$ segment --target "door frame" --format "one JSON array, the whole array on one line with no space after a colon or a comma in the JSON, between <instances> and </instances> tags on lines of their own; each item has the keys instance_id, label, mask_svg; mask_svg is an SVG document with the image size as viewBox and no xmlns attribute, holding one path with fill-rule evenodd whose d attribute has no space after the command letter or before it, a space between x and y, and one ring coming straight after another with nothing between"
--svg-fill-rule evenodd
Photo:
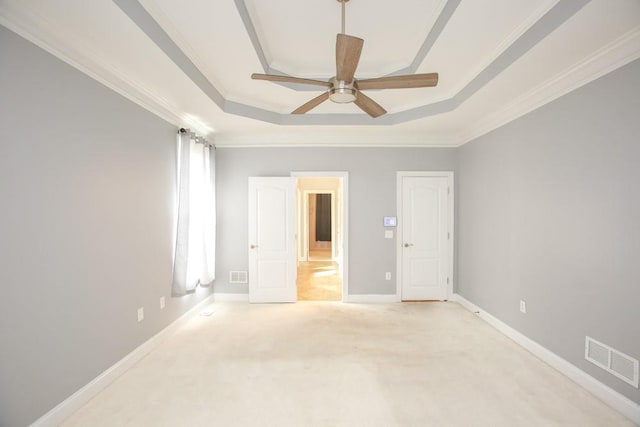
<instances>
[{"instance_id":1,"label":"door frame","mask_svg":"<svg viewBox=\"0 0 640 427\"><path fill-rule=\"evenodd\" d=\"M448 276L449 280L447 285L446 294L446 299L450 300L453 294L454 270L454 243L455 239L454 232L455 228L454 219L454 171L398 171L396 187L398 224L396 232L396 301L402 302L402 287L403 261L402 257L403 207L403 186L403 178L408 177L447 178L448 188L448 211L449 209L448 222L449 226L447 232L449 233L448 246Z\"/></svg>"},{"instance_id":2,"label":"door frame","mask_svg":"<svg viewBox=\"0 0 640 427\"><path fill-rule=\"evenodd\" d=\"M341 217L342 231L342 262L338 262L342 281L342 302L347 302L349 285L348 284L349 258L348 254L349 218L349 199L348 188L349 190L348 179L349 173L346 171L292 171L290 176L297 178L301 177L334 178L342 178L341 192L341 196L342 213ZM340 214L336 212L336 218ZM296 262L299 256L296 254ZM296 194L300 195L299 190ZM296 206L300 207L299 202ZM296 186L297 189L297 181Z\"/></svg>"}]
</instances>

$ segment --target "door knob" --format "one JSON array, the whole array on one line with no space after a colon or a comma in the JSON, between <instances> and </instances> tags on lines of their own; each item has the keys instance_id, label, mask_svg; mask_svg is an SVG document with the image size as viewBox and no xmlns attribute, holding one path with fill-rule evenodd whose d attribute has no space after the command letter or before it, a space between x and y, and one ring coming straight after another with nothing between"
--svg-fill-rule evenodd
<instances>
[{"instance_id":1,"label":"door knob","mask_svg":"<svg viewBox=\"0 0 640 427\"><path fill-rule=\"evenodd\" d=\"M258 248L258 245L252 245L254 244L250 245L251 250L252 249L254 249Z\"/></svg>"},{"instance_id":2,"label":"door knob","mask_svg":"<svg viewBox=\"0 0 640 427\"><path fill-rule=\"evenodd\" d=\"M405 249L407 247L413 246L413 244L409 243L405 243L404 245Z\"/></svg>"}]
</instances>

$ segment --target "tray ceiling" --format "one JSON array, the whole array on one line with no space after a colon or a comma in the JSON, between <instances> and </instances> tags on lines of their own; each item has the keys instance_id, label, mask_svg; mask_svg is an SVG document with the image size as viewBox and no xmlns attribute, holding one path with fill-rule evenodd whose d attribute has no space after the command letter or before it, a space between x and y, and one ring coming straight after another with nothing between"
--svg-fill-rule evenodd
<instances>
[{"instance_id":1,"label":"tray ceiling","mask_svg":"<svg viewBox=\"0 0 640 427\"><path fill-rule=\"evenodd\" d=\"M190 127L210 137L219 145L316 145L453 146L462 144L608 72L640 57L640 3L636 0L406 0L402 2L351 0L346 5L346 32L366 40L356 77L367 78L398 74L438 72L441 78L436 88L367 91L368 95L388 110L388 114L373 120L352 104L324 103L304 115L289 115L291 111L322 92L321 88L250 80L251 72L272 73L327 80L335 74L335 35L340 31L341 7L336 0L293 1L289 0L194 0L187 3L172 0L56 1L52 0L0 1L0 22L137 103L179 126Z\"/></svg>"}]
</instances>

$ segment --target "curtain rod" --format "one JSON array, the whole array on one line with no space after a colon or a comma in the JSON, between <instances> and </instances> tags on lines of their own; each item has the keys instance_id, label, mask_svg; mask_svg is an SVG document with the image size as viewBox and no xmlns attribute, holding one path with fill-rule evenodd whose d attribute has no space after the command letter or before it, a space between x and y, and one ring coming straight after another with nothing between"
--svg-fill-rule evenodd
<instances>
[{"instance_id":1,"label":"curtain rod","mask_svg":"<svg viewBox=\"0 0 640 427\"><path fill-rule=\"evenodd\" d=\"M207 145L211 148L215 149L216 148L214 144L210 143L203 137L198 136L195 132L190 131L190 129L180 128L178 132L180 134L189 134L195 139L196 143L201 143Z\"/></svg>"}]
</instances>

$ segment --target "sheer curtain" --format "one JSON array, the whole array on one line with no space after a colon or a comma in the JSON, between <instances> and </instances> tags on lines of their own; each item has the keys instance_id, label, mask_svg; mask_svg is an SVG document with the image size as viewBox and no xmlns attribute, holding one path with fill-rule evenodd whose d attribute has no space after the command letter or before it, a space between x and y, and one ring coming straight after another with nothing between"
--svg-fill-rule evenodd
<instances>
[{"instance_id":1,"label":"sheer curtain","mask_svg":"<svg viewBox=\"0 0 640 427\"><path fill-rule=\"evenodd\" d=\"M179 133L178 156L178 189L177 232L172 291L177 295L183 295L194 291L198 284L207 285L215 279L215 228L216 224L215 185L215 149L209 146L207 142L188 131Z\"/></svg>"}]
</instances>

